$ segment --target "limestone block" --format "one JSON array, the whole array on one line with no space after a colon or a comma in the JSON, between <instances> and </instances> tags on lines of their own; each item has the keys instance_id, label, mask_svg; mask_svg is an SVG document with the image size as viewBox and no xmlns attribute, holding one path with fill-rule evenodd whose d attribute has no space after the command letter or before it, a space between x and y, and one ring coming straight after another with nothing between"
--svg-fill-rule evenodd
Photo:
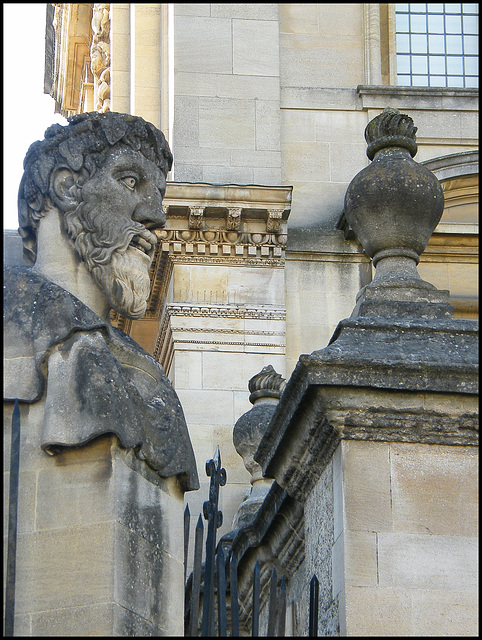
<instances>
[{"instance_id":1,"label":"limestone block","mask_svg":"<svg viewBox=\"0 0 482 640\"><path fill-rule=\"evenodd\" d=\"M160 550L158 546L151 544L141 536L134 533L127 527L116 523L115 528L114 550L116 557L116 571L114 577L114 599L121 606L148 620L155 616L156 622L162 620L161 606L168 604L162 599L168 596L171 589L179 593L175 583L168 588L162 589L162 584L169 584L168 577L171 573L167 568L168 562L176 562L176 560ZM129 549L129 554L125 553L123 549Z\"/></svg>"},{"instance_id":2,"label":"limestone block","mask_svg":"<svg viewBox=\"0 0 482 640\"><path fill-rule=\"evenodd\" d=\"M368 122L366 113L358 111L351 111L317 110L316 112L312 112L314 129L314 139L319 142L350 143L356 143L360 142L360 132L364 130ZM364 153L363 161L357 170L357 172L370 162ZM290 120L294 115L292 116L290 111Z\"/></svg>"},{"instance_id":3,"label":"limestone block","mask_svg":"<svg viewBox=\"0 0 482 640\"><path fill-rule=\"evenodd\" d=\"M248 3L244 4L238 3L234 4L218 3L211 3L211 16L216 17L243 18L254 20L277 20L278 16L278 4L274 3Z\"/></svg>"},{"instance_id":4,"label":"limestone block","mask_svg":"<svg viewBox=\"0 0 482 640\"><path fill-rule=\"evenodd\" d=\"M363 41L361 36L351 36L341 37L331 34L331 35L280 34L280 64L281 70L280 79L282 87L324 87L351 88L363 83L364 79L363 58Z\"/></svg>"},{"instance_id":5,"label":"limestone block","mask_svg":"<svg viewBox=\"0 0 482 640\"><path fill-rule=\"evenodd\" d=\"M477 590L478 562L478 545L476 537L391 533L379 533L378 552L379 581L380 587L415 589Z\"/></svg>"},{"instance_id":6,"label":"limestone block","mask_svg":"<svg viewBox=\"0 0 482 640\"><path fill-rule=\"evenodd\" d=\"M199 98L199 146L215 149L255 149L255 105L254 100L222 98L204 98Z\"/></svg>"},{"instance_id":7,"label":"limestone block","mask_svg":"<svg viewBox=\"0 0 482 640\"><path fill-rule=\"evenodd\" d=\"M282 3L280 7L279 13L280 33L284 33L317 34L319 29L318 21L319 15L317 5L313 3Z\"/></svg>"},{"instance_id":8,"label":"limestone block","mask_svg":"<svg viewBox=\"0 0 482 640\"><path fill-rule=\"evenodd\" d=\"M39 472L36 490L36 525L39 530L51 530L63 527L81 526L90 523L108 522L114 518L114 503L105 499L111 489L112 461L109 455L104 460L70 465L57 465Z\"/></svg>"},{"instance_id":9,"label":"limestone block","mask_svg":"<svg viewBox=\"0 0 482 640\"><path fill-rule=\"evenodd\" d=\"M17 550L16 613L23 613L103 603L112 601L112 588L114 572L114 555L112 542L114 537L114 522L108 522L87 526L40 531L18 535Z\"/></svg>"},{"instance_id":10,"label":"limestone block","mask_svg":"<svg viewBox=\"0 0 482 640\"><path fill-rule=\"evenodd\" d=\"M253 170L253 180L255 184L272 185L277 185L281 184L281 167L265 168L259 168L255 167Z\"/></svg>"},{"instance_id":11,"label":"limestone block","mask_svg":"<svg viewBox=\"0 0 482 640\"><path fill-rule=\"evenodd\" d=\"M247 76L222 73L195 73L176 70L175 79L177 96L188 95L203 97L270 100L279 100L280 94L279 78L266 76Z\"/></svg>"},{"instance_id":12,"label":"limestone block","mask_svg":"<svg viewBox=\"0 0 482 640\"><path fill-rule=\"evenodd\" d=\"M348 185L352 177L357 174L359 170L365 166L366 162L366 144L354 143L345 144L338 142L330 145L330 166L331 178L332 182L345 183Z\"/></svg>"},{"instance_id":13,"label":"limestone block","mask_svg":"<svg viewBox=\"0 0 482 640\"><path fill-rule=\"evenodd\" d=\"M241 150L233 150L230 154L230 162L233 167L247 165L253 168L258 168L281 167L281 155L279 150L263 150L264 143L268 146L271 144L270 139L276 147L279 140L278 136L273 134L270 130L274 130L278 128L276 120L269 122L268 126L263 128L263 122L258 127L258 109L259 101L257 101L256 108L256 146L258 150L251 151ZM261 146L257 146L260 139ZM262 142L263 138L266 142Z\"/></svg>"},{"instance_id":14,"label":"limestone block","mask_svg":"<svg viewBox=\"0 0 482 640\"><path fill-rule=\"evenodd\" d=\"M79 629L82 629L82 636L116 636L120 635L133 636L150 636L158 633L158 629L143 618L114 603L107 603L100 605L95 605L50 611L47 611L32 615L31 629L30 636L59 636L66 637L79 635ZM20 627L16 621L16 631L20 632Z\"/></svg>"},{"instance_id":15,"label":"limestone block","mask_svg":"<svg viewBox=\"0 0 482 640\"><path fill-rule=\"evenodd\" d=\"M243 184L252 184L255 182L254 177L254 172L253 168L249 166L227 167L204 165L203 168L203 181L208 183Z\"/></svg>"},{"instance_id":16,"label":"limestone block","mask_svg":"<svg viewBox=\"0 0 482 640\"><path fill-rule=\"evenodd\" d=\"M310 182L330 182L330 159L329 154L330 148L328 144L314 141L287 141L282 143L283 157L283 172L291 181ZM296 196L296 189L294 193Z\"/></svg>"},{"instance_id":17,"label":"limestone block","mask_svg":"<svg viewBox=\"0 0 482 640\"><path fill-rule=\"evenodd\" d=\"M175 120L173 131L174 140L173 141L173 149L176 149L178 145L183 145L196 146L199 142L199 98L196 96L185 96L181 95L174 98L174 107L175 113L180 115Z\"/></svg>"},{"instance_id":18,"label":"limestone block","mask_svg":"<svg viewBox=\"0 0 482 640\"><path fill-rule=\"evenodd\" d=\"M393 524L394 531L399 532L462 536L476 536L478 531L478 458L477 451L464 447L392 443L390 456Z\"/></svg>"},{"instance_id":19,"label":"limestone block","mask_svg":"<svg viewBox=\"0 0 482 640\"><path fill-rule=\"evenodd\" d=\"M312 142L315 138L315 121L319 114L311 110L298 109L289 109L285 108L281 110L281 126L283 133L283 142ZM317 140L323 141L322 135ZM293 6L300 6L298 5L290 5Z\"/></svg>"},{"instance_id":20,"label":"limestone block","mask_svg":"<svg viewBox=\"0 0 482 640\"><path fill-rule=\"evenodd\" d=\"M267 76L275 76L279 75L278 25L276 21L232 19L233 35L233 74Z\"/></svg>"},{"instance_id":21,"label":"limestone block","mask_svg":"<svg viewBox=\"0 0 482 640\"><path fill-rule=\"evenodd\" d=\"M191 352L187 351L183 352L180 351L176 353L176 357L173 363L174 371L174 383L177 391L182 388L189 389L202 389L202 352Z\"/></svg>"},{"instance_id":22,"label":"limestone block","mask_svg":"<svg viewBox=\"0 0 482 640\"><path fill-rule=\"evenodd\" d=\"M353 46L350 38L357 39L361 39L363 35L363 10L360 3L347 3L344 11L339 11L335 4L316 4L319 15L318 23L319 25L319 32L321 36L333 36L333 34L338 34L343 42L338 46Z\"/></svg>"},{"instance_id":23,"label":"limestone block","mask_svg":"<svg viewBox=\"0 0 482 640\"><path fill-rule=\"evenodd\" d=\"M479 596L478 592L433 589L435 590L418 590L412 597L412 635L429 636L477 636L479 632Z\"/></svg>"},{"instance_id":24,"label":"limestone block","mask_svg":"<svg viewBox=\"0 0 482 640\"><path fill-rule=\"evenodd\" d=\"M190 16L210 16L211 6L213 6L209 3L174 3L175 12L175 16L187 15Z\"/></svg>"},{"instance_id":25,"label":"limestone block","mask_svg":"<svg viewBox=\"0 0 482 640\"><path fill-rule=\"evenodd\" d=\"M377 535L375 532L359 531L345 531L343 535L343 554L344 578L344 584L351 586L376 587L378 582L377 549ZM335 577L334 580L334 593L338 593L335 589ZM334 550L334 565L335 563L335 548Z\"/></svg>"},{"instance_id":26,"label":"limestone block","mask_svg":"<svg viewBox=\"0 0 482 640\"><path fill-rule=\"evenodd\" d=\"M390 473L389 444L380 442L346 440L341 443L342 450L344 513L345 529L356 531L392 531L392 526L390 483Z\"/></svg>"},{"instance_id":27,"label":"limestone block","mask_svg":"<svg viewBox=\"0 0 482 640\"><path fill-rule=\"evenodd\" d=\"M229 424L234 426L233 401L233 397L232 392L224 390L210 390L208 394L202 390L187 390L179 389L178 395L184 411L185 417L191 433L194 425L199 424L224 425Z\"/></svg>"},{"instance_id":28,"label":"limestone block","mask_svg":"<svg viewBox=\"0 0 482 640\"><path fill-rule=\"evenodd\" d=\"M203 386L207 389L215 389L222 390L227 388L247 392L247 382L266 365L266 355L262 354L237 354L235 369L233 369L233 353L209 352L202 353L203 359ZM262 336L263 340L267 340L268 336Z\"/></svg>"},{"instance_id":29,"label":"limestone block","mask_svg":"<svg viewBox=\"0 0 482 640\"><path fill-rule=\"evenodd\" d=\"M210 73L217 73L228 74L232 73L232 47L231 20L222 18L213 19L209 17L182 15L177 14L175 22L175 72L188 72L197 74Z\"/></svg>"},{"instance_id":30,"label":"limestone block","mask_svg":"<svg viewBox=\"0 0 482 640\"><path fill-rule=\"evenodd\" d=\"M361 636L410 636L413 632L410 616L412 600L410 591L402 589L381 589L370 587L360 587L346 586L345 591L345 615L340 622L340 633L344 635Z\"/></svg>"},{"instance_id":31,"label":"limestone block","mask_svg":"<svg viewBox=\"0 0 482 640\"><path fill-rule=\"evenodd\" d=\"M236 303L243 304L281 305L284 301L284 281L282 269L268 269L260 267L240 267L228 270L227 279L227 287L230 292L236 293Z\"/></svg>"}]
</instances>

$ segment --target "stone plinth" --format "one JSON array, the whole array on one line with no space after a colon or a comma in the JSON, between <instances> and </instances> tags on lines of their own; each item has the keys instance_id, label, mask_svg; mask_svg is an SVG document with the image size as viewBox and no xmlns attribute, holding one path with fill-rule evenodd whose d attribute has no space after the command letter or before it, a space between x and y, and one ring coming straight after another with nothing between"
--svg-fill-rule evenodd
<instances>
[{"instance_id":1,"label":"stone plinth","mask_svg":"<svg viewBox=\"0 0 482 640\"><path fill-rule=\"evenodd\" d=\"M15 635L52 636L119 636L182 635L183 569L182 525L183 517L183 494L178 487L176 478L163 479L143 462L119 446L116 436L106 435L81 448L67 449L55 456L49 456L40 449L38 420L43 414L42 401L33 405L21 404L20 493L19 497L15 618ZM5 471L4 486L8 487L9 449L12 403L7 403L5 413Z\"/></svg>"},{"instance_id":2,"label":"stone plinth","mask_svg":"<svg viewBox=\"0 0 482 640\"><path fill-rule=\"evenodd\" d=\"M273 478L293 497L304 503L305 521L306 576L316 572L320 581L320 635L327 624L333 629L333 615L341 635L432 635L434 628L440 636L477 633L477 459L478 429L477 324L470 321L357 317L342 321L329 347L301 358L282 396L255 457L266 475ZM318 505L325 504L329 494L333 496L332 518Z\"/></svg>"}]
</instances>

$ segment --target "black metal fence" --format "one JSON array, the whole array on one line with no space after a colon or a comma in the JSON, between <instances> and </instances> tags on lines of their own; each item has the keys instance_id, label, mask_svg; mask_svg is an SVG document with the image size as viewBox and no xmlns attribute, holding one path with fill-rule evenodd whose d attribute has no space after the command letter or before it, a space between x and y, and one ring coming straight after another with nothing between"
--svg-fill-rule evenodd
<instances>
[{"instance_id":1,"label":"black metal fence","mask_svg":"<svg viewBox=\"0 0 482 640\"><path fill-rule=\"evenodd\" d=\"M216 546L216 531L222 524L222 512L218 509L219 489L226 484L226 471L221 466L219 447L217 447L214 457L206 462L206 473L210 478L209 500L203 503L203 514L207 524L207 533L203 563L203 548L204 528L203 519L200 513L195 527L193 569L185 585L185 636L205 636L233 637L240 636L237 559L233 552L226 558L222 543ZM266 636L285 637L286 611L286 582L284 573L279 581L275 566L273 567L269 583L268 614ZM260 600L260 564L256 561L253 574L251 617L251 636L259 636ZM309 637L316 637L318 633L318 606L319 584L315 574L310 583L309 616ZM189 508L187 505L184 514L184 571L185 579L189 545L190 517Z\"/></svg>"}]
</instances>

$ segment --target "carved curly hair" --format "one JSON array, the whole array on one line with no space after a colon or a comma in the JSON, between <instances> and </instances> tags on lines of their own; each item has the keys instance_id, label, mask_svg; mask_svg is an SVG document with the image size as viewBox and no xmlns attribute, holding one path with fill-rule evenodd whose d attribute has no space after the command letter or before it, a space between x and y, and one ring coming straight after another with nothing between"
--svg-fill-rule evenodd
<instances>
[{"instance_id":1,"label":"carved curly hair","mask_svg":"<svg viewBox=\"0 0 482 640\"><path fill-rule=\"evenodd\" d=\"M55 203L56 198L51 189L51 175L56 168L68 168L80 174L75 187L81 187L103 164L111 148L117 144L123 144L141 153L158 167L166 176L172 166L173 158L167 142L162 132L140 117L114 112L99 113L91 112L70 117L66 126L55 124L46 129L44 141L35 141L29 148L23 162L24 172L19 188L18 203L19 233L22 238L24 259L31 264L35 264L37 248L37 231L39 222L44 215L49 201Z\"/></svg>"}]
</instances>

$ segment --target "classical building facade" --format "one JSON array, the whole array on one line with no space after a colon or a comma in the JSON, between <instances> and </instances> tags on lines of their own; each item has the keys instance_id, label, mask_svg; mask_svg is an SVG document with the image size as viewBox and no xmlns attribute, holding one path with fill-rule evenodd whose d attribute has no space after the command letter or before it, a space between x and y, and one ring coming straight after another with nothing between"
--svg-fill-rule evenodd
<instances>
[{"instance_id":1,"label":"classical building facade","mask_svg":"<svg viewBox=\"0 0 482 640\"><path fill-rule=\"evenodd\" d=\"M288 381L300 356L326 347L340 321L351 316L358 291L373 280L374 268L344 213L344 196L351 179L369 163L363 136L367 123L389 106L411 116L417 127L418 162L432 171L441 183L445 199L444 212L417 266L422 278L443 290L449 290L455 318L475 321L478 316L478 75L474 71L477 5L415 5L380 3L327 4L321 3L242 4L52 3L47 4L45 90L56 100L56 111L67 116L87 111L134 113L162 129L175 156L164 202L167 218L152 267L152 290L145 318L131 321L114 314L111 320L160 361L181 399L198 465L201 489L185 495L192 514L200 512L209 488L203 465L219 444L228 481L220 496L224 522L218 535L230 532L239 507L251 487L250 476L233 444L233 425L250 407L248 381L269 364ZM357 442L342 454L362 469ZM369 536L356 532L346 544L373 544ZM388 454L372 447L370 466ZM295 634L298 611L294 604L290 610ZM474 633L474 619L469 615L465 633ZM440 50L439 38L445 35L447 44ZM356 500L356 488L346 500ZM413 464L421 453L412 451Z\"/></svg>"}]
</instances>

